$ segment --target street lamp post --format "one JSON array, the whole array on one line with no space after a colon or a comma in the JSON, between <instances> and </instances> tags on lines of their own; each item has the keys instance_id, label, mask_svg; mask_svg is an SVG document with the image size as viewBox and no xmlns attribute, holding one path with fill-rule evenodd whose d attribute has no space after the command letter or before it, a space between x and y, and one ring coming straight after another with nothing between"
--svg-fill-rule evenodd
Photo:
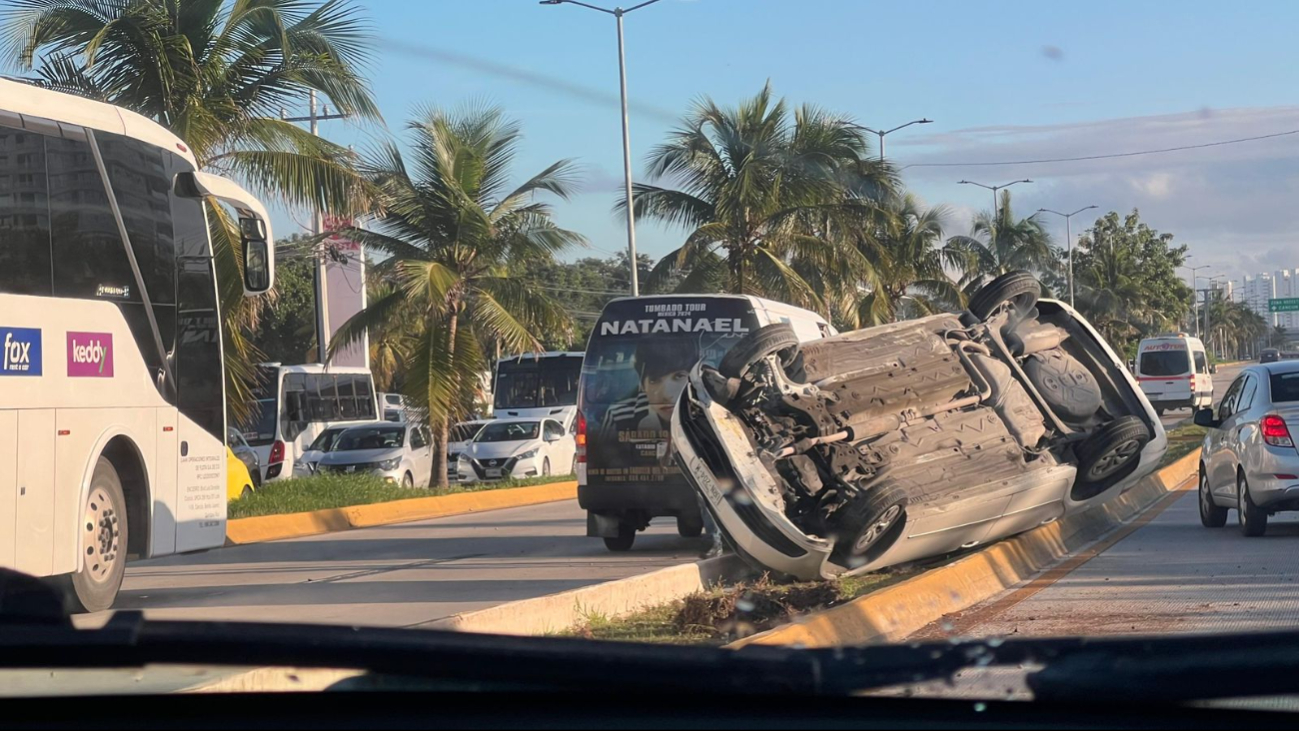
<instances>
[{"instance_id":1,"label":"street lamp post","mask_svg":"<svg viewBox=\"0 0 1299 731\"><path fill-rule=\"evenodd\" d=\"M572 4L611 15L616 18L619 64L625 185L628 249L630 264L630 280L632 296L639 296L638 265L635 232L635 216L633 206L633 187L626 70L623 18L626 14L659 2L659 0L649 0L625 9L620 7L609 9L574 0L540 0L541 5L553 5Z\"/></svg>"},{"instance_id":2,"label":"street lamp post","mask_svg":"<svg viewBox=\"0 0 1299 731\"><path fill-rule=\"evenodd\" d=\"M974 185L991 191L994 205L992 209L994 226L998 216L998 207L997 194L999 190L1007 188L1020 183L1032 183L1032 179L1024 179L1010 182L1001 185L991 186L973 181L965 180L958 181L958 184L963 184Z\"/></svg>"},{"instance_id":3,"label":"street lamp post","mask_svg":"<svg viewBox=\"0 0 1299 731\"><path fill-rule=\"evenodd\" d=\"M868 132L877 135L879 139L879 158L882 162L885 158L885 138L887 135L915 124L929 124L934 122L927 118L923 118L886 130L878 130L858 124L852 123L847 123L848 126Z\"/></svg>"},{"instance_id":4,"label":"street lamp post","mask_svg":"<svg viewBox=\"0 0 1299 731\"><path fill-rule=\"evenodd\" d=\"M1072 213L1066 214L1054 210L1042 208L1038 210L1038 213L1049 213L1063 217L1066 221L1068 256L1068 276L1069 298L1070 306L1074 307L1075 294L1073 268L1073 242L1071 232L1071 217L1088 210L1096 209L1098 206L1092 205L1080 209Z\"/></svg>"},{"instance_id":5,"label":"street lamp post","mask_svg":"<svg viewBox=\"0 0 1299 731\"><path fill-rule=\"evenodd\" d=\"M1209 265L1203 265L1196 267L1192 267L1183 265L1181 268L1187 269L1192 272L1191 284L1193 292L1193 318L1195 326L1196 337L1200 337L1199 316L1198 318L1199 301L1198 292L1196 289L1196 284L1199 278L1195 273L1202 269L1209 268Z\"/></svg>"}]
</instances>

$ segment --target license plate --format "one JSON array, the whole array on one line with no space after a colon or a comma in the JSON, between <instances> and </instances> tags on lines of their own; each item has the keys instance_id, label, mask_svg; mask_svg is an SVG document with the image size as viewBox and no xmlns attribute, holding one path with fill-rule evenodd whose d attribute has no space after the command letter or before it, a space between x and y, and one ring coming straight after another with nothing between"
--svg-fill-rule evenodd
<instances>
[{"instance_id":1,"label":"license plate","mask_svg":"<svg viewBox=\"0 0 1299 731\"><path fill-rule=\"evenodd\" d=\"M503 471L502 469L497 469L490 468L485 471L488 478L498 478L502 477Z\"/></svg>"}]
</instances>

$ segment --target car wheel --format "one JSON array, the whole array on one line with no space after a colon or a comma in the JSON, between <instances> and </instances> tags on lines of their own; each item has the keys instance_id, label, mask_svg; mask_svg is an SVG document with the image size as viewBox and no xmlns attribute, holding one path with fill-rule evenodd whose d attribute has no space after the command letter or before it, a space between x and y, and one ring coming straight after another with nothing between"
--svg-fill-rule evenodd
<instances>
[{"instance_id":1,"label":"car wheel","mask_svg":"<svg viewBox=\"0 0 1299 731\"><path fill-rule=\"evenodd\" d=\"M545 458L543 461L542 469L541 473L543 477L549 477L551 474L551 467L550 463L549 458Z\"/></svg>"},{"instance_id":2,"label":"car wheel","mask_svg":"<svg viewBox=\"0 0 1299 731\"><path fill-rule=\"evenodd\" d=\"M1207 528L1223 528L1227 522L1229 509L1218 506L1213 500L1207 474L1202 468L1199 483L1199 509L1202 525Z\"/></svg>"},{"instance_id":3,"label":"car wheel","mask_svg":"<svg viewBox=\"0 0 1299 731\"><path fill-rule=\"evenodd\" d=\"M741 378L750 367L771 355L798 347L799 340L792 326L787 323L778 323L763 327L747 335L733 346L722 359L717 370L726 378ZM795 355L791 354L785 361L785 365L792 365Z\"/></svg>"},{"instance_id":4,"label":"car wheel","mask_svg":"<svg viewBox=\"0 0 1299 731\"><path fill-rule=\"evenodd\" d=\"M414 487L414 481L412 473L406 472L402 479L402 487L410 489Z\"/></svg>"},{"instance_id":5,"label":"car wheel","mask_svg":"<svg viewBox=\"0 0 1299 731\"><path fill-rule=\"evenodd\" d=\"M111 461L101 457L98 461L92 476L90 489L83 507L81 525L83 550L81 567L76 573L58 578L71 610L78 613L103 611L111 608L120 588L124 575L129 538L128 511L120 478Z\"/></svg>"},{"instance_id":6,"label":"car wheel","mask_svg":"<svg viewBox=\"0 0 1299 731\"><path fill-rule=\"evenodd\" d=\"M978 321L987 322L997 314L1010 308L1019 313L1026 313L1034 307L1041 295L1041 285L1035 276L1028 272L1018 271L1001 275L978 291L970 300L968 310Z\"/></svg>"},{"instance_id":7,"label":"car wheel","mask_svg":"<svg viewBox=\"0 0 1299 731\"><path fill-rule=\"evenodd\" d=\"M860 497L841 510L836 522L836 541L832 559L836 563L850 569L857 568L878 558L895 543L905 526L908 501L905 491L897 486L873 487L867 495Z\"/></svg>"},{"instance_id":8,"label":"car wheel","mask_svg":"<svg viewBox=\"0 0 1299 731\"><path fill-rule=\"evenodd\" d=\"M1242 534L1247 537L1261 537L1266 533L1268 518L1267 512L1255 505L1249 493L1247 480L1243 474L1239 474L1237 479L1238 495L1238 519Z\"/></svg>"},{"instance_id":9,"label":"car wheel","mask_svg":"<svg viewBox=\"0 0 1299 731\"><path fill-rule=\"evenodd\" d=\"M1167 411L1163 408L1156 408L1156 412L1159 417L1161 418L1165 415L1165 411Z\"/></svg>"},{"instance_id":10,"label":"car wheel","mask_svg":"<svg viewBox=\"0 0 1299 731\"><path fill-rule=\"evenodd\" d=\"M631 550L636 538L636 531L634 527L622 523L619 527L619 534L615 537L606 537L603 539L607 549L612 552L626 552Z\"/></svg>"},{"instance_id":11,"label":"car wheel","mask_svg":"<svg viewBox=\"0 0 1299 731\"><path fill-rule=\"evenodd\" d=\"M1091 499L1103 493L1133 473L1139 465L1141 453L1151 438L1149 429L1142 420L1134 416L1125 416L1108 423L1073 448L1078 461L1077 476L1070 497L1076 501Z\"/></svg>"},{"instance_id":12,"label":"car wheel","mask_svg":"<svg viewBox=\"0 0 1299 731\"><path fill-rule=\"evenodd\" d=\"M677 528L679 536L692 539L700 537L704 531L704 523L701 515L685 515L677 517Z\"/></svg>"}]
</instances>

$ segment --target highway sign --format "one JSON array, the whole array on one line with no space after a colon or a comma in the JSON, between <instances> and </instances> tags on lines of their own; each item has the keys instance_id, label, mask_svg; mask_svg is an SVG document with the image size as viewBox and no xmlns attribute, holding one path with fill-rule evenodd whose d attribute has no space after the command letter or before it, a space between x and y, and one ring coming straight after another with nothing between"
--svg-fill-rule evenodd
<instances>
[{"instance_id":1,"label":"highway sign","mask_svg":"<svg viewBox=\"0 0 1299 731\"><path fill-rule=\"evenodd\" d=\"M1299 298L1285 298L1281 299L1269 299L1269 313L1294 312L1299 312Z\"/></svg>"}]
</instances>

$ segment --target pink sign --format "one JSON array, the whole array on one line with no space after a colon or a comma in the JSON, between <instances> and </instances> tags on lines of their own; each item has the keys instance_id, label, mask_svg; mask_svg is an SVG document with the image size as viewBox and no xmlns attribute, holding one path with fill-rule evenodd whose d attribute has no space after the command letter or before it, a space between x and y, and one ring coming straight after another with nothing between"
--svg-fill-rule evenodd
<instances>
[{"instance_id":1,"label":"pink sign","mask_svg":"<svg viewBox=\"0 0 1299 731\"><path fill-rule=\"evenodd\" d=\"M67 337L67 356L68 376L75 378L111 378L114 374L113 349L113 338L111 334L99 333L68 332Z\"/></svg>"}]
</instances>

